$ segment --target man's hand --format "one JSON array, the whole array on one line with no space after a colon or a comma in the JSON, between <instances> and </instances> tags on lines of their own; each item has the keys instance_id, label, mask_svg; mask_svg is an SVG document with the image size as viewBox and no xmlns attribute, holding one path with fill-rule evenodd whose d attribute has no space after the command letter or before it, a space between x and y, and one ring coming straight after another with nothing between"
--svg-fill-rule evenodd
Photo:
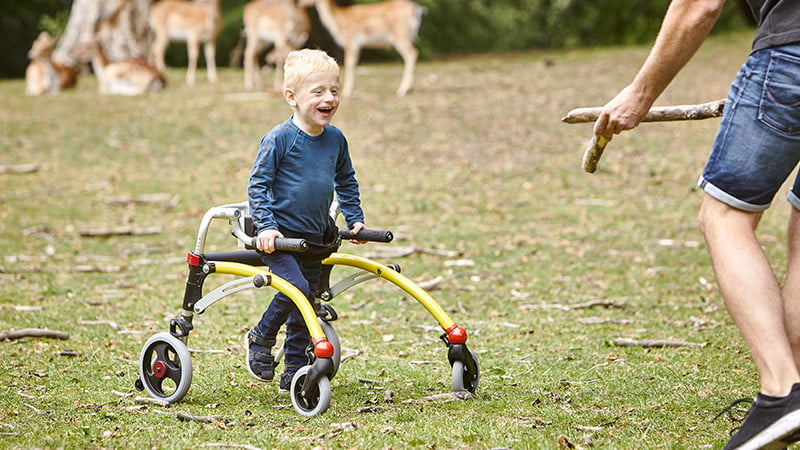
<instances>
[{"instance_id":1,"label":"man's hand","mask_svg":"<svg viewBox=\"0 0 800 450\"><path fill-rule=\"evenodd\" d=\"M635 92L631 85L629 85L621 91L610 101L603 107L594 126L594 135L604 137L606 142L611 140L615 134L619 134L623 131L629 130L637 127L649 110L651 106L651 102L646 97Z\"/></svg>"}]
</instances>

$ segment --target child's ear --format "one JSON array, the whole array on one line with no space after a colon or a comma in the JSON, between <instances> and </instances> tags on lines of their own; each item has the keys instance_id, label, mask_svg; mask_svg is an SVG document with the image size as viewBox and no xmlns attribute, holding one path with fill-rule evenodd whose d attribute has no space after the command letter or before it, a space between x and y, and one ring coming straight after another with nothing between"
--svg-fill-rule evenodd
<instances>
[{"instance_id":1,"label":"child's ear","mask_svg":"<svg viewBox=\"0 0 800 450\"><path fill-rule=\"evenodd\" d=\"M292 89L288 88L284 89L283 94L285 101L292 107L293 107L297 106L295 96L295 94Z\"/></svg>"}]
</instances>

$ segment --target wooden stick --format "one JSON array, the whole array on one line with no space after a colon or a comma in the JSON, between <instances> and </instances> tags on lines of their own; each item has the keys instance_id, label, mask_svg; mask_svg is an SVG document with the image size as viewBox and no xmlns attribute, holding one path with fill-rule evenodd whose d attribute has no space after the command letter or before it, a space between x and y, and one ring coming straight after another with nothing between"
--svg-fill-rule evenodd
<instances>
[{"instance_id":1,"label":"wooden stick","mask_svg":"<svg viewBox=\"0 0 800 450\"><path fill-rule=\"evenodd\" d=\"M37 337L50 338L64 340L69 340L69 334L65 332L56 331L41 329L28 328L14 331L8 331L0 332L0 341L7 340L15 340L26 337Z\"/></svg>"},{"instance_id":2,"label":"wooden stick","mask_svg":"<svg viewBox=\"0 0 800 450\"><path fill-rule=\"evenodd\" d=\"M608 142L603 136L594 136L583 153L582 165L585 172L589 173L593 173L596 171L597 165L601 157Z\"/></svg>"},{"instance_id":3,"label":"wooden stick","mask_svg":"<svg viewBox=\"0 0 800 450\"><path fill-rule=\"evenodd\" d=\"M721 117L726 101L725 99L719 100L702 104L655 107L648 112L641 122L658 122L669 121L698 120ZM583 108L576 108L567 113L568 114L560 120L568 124L592 122L597 120L602 107L587 107Z\"/></svg>"},{"instance_id":4,"label":"wooden stick","mask_svg":"<svg viewBox=\"0 0 800 450\"><path fill-rule=\"evenodd\" d=\"M699 120L718 117L722 116L726 100L722 99L716 101L694 105L684 105L657 107L651 109L640 122L656 122L690 120ZM593 174L608 142L604 137L594 136L584 151L582 163L584 171ZM583 123L596 121L602 109L601 107L575 108L560 120L566 123Z\"/></svg>"}]
</instances>

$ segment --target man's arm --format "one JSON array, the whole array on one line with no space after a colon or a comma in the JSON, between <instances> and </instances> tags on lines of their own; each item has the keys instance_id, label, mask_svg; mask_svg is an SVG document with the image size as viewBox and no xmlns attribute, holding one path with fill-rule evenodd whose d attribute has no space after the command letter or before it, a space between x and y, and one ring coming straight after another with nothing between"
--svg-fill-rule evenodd
<instances>
[{"instance_id":1,"label":"man's arm","mask_svg":"<svg viewBox=\"0 0 800 450\"><path fill-rule=\"evenodd\" d=\"M697 51L720 16L725 0L673 0L668 9L653 47L647 58L631 84L627 86L604 106L594 126L594 134L610 140L613 135L636 127L656 100Z\"/></svg>"}]
</instances>

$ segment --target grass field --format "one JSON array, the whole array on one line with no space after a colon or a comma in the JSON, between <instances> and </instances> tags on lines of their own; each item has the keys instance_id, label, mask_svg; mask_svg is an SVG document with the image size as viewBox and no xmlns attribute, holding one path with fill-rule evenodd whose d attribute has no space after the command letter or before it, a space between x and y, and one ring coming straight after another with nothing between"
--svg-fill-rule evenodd
<instances>
[{"instance_id":1,"label":"grass field","mask_svg":"<svg viewBox=\"0 0 800 450\"><path fill-rule=\"evenodd\" d=\"M168 90L139 98L100 96L94 78L83 76L77 89L54 96L25 97L23 80L0 81L0 166L36 165L36 172L0 173L0 331L39 328L69 332L69 340L28 339L0 342L0 448L218 447L299 448L558 448L558 443L601 448L720 448L736 423L726 417L710 420L733 400L754 395L758 379L746 348L725 312L695 218L701 195L694 187L719 121L643 125L611 142L596 174L583 173L579 162L592 125L563 125L559 120L570 108L603 104L629 81L647 54L645 46L556 52L480 55L420 63L415 92L401 100L393 96L402 70L396 63L360 66L354 96L345 100L334 122L348 135L369 226L394 230L397 245L457 253L422 251L394 260L417 283L443 277L430 293L470 335L469 345L481 362L481 386L469 401L424 401L427 396L449 392L450 370L435 322L411 297L378 280L360 286L333 302L342 319L335 324L345 350L354 353L332 381L333 400L326 414L310 419L299 416L273 384L256 383L244 369L243 333L257 321L271 294L241 293L198 315L188 347L193 348L194 380L185 399L169 407L139 405L134 388L141 346L156 332L164 331L181 306L186 273L185 253L193 248L199 220L208 207L246 199L246 181L261 135L290 114L278 96L243 92L241 69L222 69L220 83L209 86L202 71L195 88L185 87L181 69L170 69ZM711 38L657 104L701 103L723 97L749 46L749 33ZM783 238L788 205L780 198L762 222L761 237L780 274L784 271ZM703 345L669 348L614 345L614 338L677 340ZM223 225L210 239L208 250L224 250L235 245ZM386 244L344 245L342 251L371 255ZM177 420L177 413L222 418L210 424ZM153 231L148 234L90 236L100 230ZM394 402L384 402L384 391L393 391Z\"/></svg>"}]
</instances>

